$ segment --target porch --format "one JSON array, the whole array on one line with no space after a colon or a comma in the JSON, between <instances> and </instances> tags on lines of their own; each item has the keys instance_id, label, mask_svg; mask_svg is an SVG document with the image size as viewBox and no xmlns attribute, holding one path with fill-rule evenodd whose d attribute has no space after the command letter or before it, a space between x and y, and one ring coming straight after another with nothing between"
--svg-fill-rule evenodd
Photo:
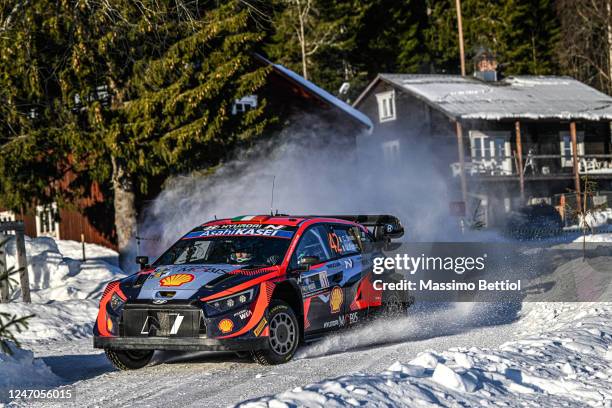
<instances>
[{"instance_id":1,"label":"porch","mask_svg":"<svg viewBox=\"0 0 612 408\"><path fill-rule=\"evenodd\" d=\"M581 178L588 175L591 180L603 179L612 180L612 141L609 121L583 121L579 122L518 120L513 122L505 121L494 122L480 121L455 122L459 160L450 164L450 175L460 179L464 195L467 188L467 180L490 181L514 180L518 181L521 197L521 201L525 202L525 182L535 180L574 180L574 191L581 192Z\"/></svg>"}]
</instances>

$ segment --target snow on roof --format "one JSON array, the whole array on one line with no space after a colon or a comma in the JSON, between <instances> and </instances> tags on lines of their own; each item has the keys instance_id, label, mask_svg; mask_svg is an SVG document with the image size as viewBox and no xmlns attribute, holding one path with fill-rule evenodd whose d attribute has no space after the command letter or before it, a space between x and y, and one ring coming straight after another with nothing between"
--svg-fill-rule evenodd
<instances>
[{"instance_id":1,"label":"snow on roof","mask_svg":"<svg viewBox=\"0 0 612 408\"><path fill-rule=\"evenodd\" d=\"M476 119L485 120L520 119L603 120L612 120L612 98L570 77L534 76L509 77L497 82L484 82L475 78L446 75L380 74L379 78L418 97L451 117L458 119Z\"/></svg>"},{"instance_id":2,"label":"snow on roof","mask_svg":"<svg viewBox=\"0 0 612 408\"><path fill-rule=\"evenodd\" d=\"M261 57L263 59L270 64L271 64L274 69L297 83L329 104L334 106L355 119L369 130L373 129L373 125L371 121L367 116L343 101L294 72L279 64L275 64Z\"/></svg>"}]
</instances>

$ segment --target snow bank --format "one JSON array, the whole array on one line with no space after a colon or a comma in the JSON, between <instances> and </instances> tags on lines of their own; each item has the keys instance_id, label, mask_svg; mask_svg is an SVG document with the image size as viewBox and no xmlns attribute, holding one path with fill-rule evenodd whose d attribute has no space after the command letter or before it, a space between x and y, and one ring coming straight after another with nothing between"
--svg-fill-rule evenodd
<instances>
[{"instance_id":1,"label":"snow bank","mask_svg":"<svg viewBox=\"0 0 612 408\"><path fill-rule=\"evenodd\" d=\"M25 304L20 301L21 294L17 287L12 294L13 302L0 305L0 311L19 316L34 314L28 321L28 329L21 333L15 333L17 339L27 345L34 343L44 343L58 340L67 341L79 338L90 337L97 312L99 299L106 285L110 281L126 276L117 266L117 253L107 248L91 244L86 244L86 261L81 261L82 253L81 243L73 241L63 241L45 237L31 239L26 237L26 253L28 260L28 270L30 281L32 304ZM7 262L10 267L16 264L14 239L7 245Z\"/></svg>"},{"instance_id":2,"label":"snow bank","mask_svg":"<svg viewBox=\"0 0 612 408\"><path fill-rule=\"evenodd\" d=\"M382 373L371 375L358 373L327 380L272 396L248 401L238 405L244 407L277 407L300 406L308 407L339 406L488 406L561 406L572 407L595 406L612 407L612 328L609 323L612 316L612 303L571 304L563 303L532 304L523 317L522 327L530 334L520 340L506 343L496 350L476 347L466 348L452 348L442 352L429 351L405 363L396 362Z\"/></svg>"},{"instance_id":3,"label":"snow bank","mask_svg":"<svg viewBox=\"0 0 612 408\"><path fill-rule=\"evenodd\" d=\"M612 243L612 233L600 233L592 234L588 233L584 235L584 237L580 235L572 241L576 243L581 243L584 241L588 243L599 242L601 242Z\"/></svg>"},{"instance_id":4,"label":"snow bank","mask_svg":"<svg viewBox=\"0 0 612 408\"><path fill-rule=\"evenodd\" d=\"M0 403L7 402L6 398L8 398L7 390L18 388L20 389L29 388L53 387L61 384L62 380L52 372L50 368L40 359L34 359L32 351L17 348L13 343L8 343L13 353L11 356L0 351Z\"/></svg>"},{"instance_id":5,"label":"snow bank","mask_svg":"<svg viewBox=\"0 0 612 408\"><path fill-rule=\"evenodd\" d=\"M17 340L27 345L34 343L45 343L59 340L68 341L79 338L91 337L94 323L96 318L99 300L68 300L70 301L55 302L47 304L27 304L20 302L14 302L6 304L0 304L0 311L19 316L35 314L35 316L27 320L28 328L21 333L14 333Z\"/></svg>"},{"instance_id":6,"label":"snow bank","mask_svg":"<svg viewBox=\"0 0 612 408\"><path fill-rule=\"evenodd\" d=\"M123 272L117 267L117 253L107 248L92 244L86 244L86 261L81 261L82 253L81 244L74 241L58 241L48 237L40 237L32 239L26 236L26 251L32 298L33 303L43 303L51 301L61 301L75 299L96 299L100 297L106 283L111 280L124 276ZM16 263L15 243L13 239L7 245L7 263L9 267L14 267ZM12 294L15 299L20 298L20 290L18 289Z\"/></svg>"},{"instance_id":7,"label":"snow bank","mask_svg":"<svg viewBox=\"0 0 612 408\"><path fill-rule=\"evenodd\" d=\"M606 226L612 223L612 208L607 208L605 209L597 210L586 214L586 216L579 215L579 222L577 227L587 226L591 228L598 228Z\"/></svg>"}]
</instances>

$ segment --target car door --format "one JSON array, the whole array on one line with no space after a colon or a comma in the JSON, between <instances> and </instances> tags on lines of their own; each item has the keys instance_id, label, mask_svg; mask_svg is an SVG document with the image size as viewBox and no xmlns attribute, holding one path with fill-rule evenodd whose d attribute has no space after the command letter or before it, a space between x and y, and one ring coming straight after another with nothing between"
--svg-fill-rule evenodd
<instances>
[{"instance_id":1,"label":"car door","mask_svg":"<svg viewBox=\"0 0 612 408\"><path fill-rule=\"evenodd\" d=\"M299 270L299 260L304 257L318 257L318 262L300 273L299 280L302 291L304 310L304 328L306 334L312 334L337 328L338 324L333 322L343 311L339 292L340 284L343 275L340 268L333 267L333 262L334 252L330 249L328 237L329 230L324 224L318 224L308 228L302 235L291 258L289 269L294 270ZM339 288L334 290L335 286Z\"/></svg>"},{"instance_id":2,"label":"car door","mask_svg":"<svg viewBox=\"0 0 612 408\"><path fill-rule=\"evenodd\" d=\"M335 261L330 267L338 268L339 273L343 276L338 285L342 288L343 298L343 310L345 322L341 322L341 326L344 326L356 323L359 317L355 312L359 309L358 305L354 303L361 283L367 271L367 262L364 262L363 255L363 244L360 238L360 232L358 227L345 224L331 224L329 232L329 238L330 246L335 255L334 257Z\"/></svg>"}]
</instances>

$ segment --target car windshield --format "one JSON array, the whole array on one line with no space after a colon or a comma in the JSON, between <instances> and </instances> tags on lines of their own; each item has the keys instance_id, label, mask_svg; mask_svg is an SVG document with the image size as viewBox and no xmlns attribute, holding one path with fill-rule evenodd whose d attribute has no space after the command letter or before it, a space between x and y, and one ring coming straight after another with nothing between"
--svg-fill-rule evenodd
<instances>
[{"instance_id":1,"label":"car windshield","mask_svg":"<svg viewBox=\"0 0 612 408\"><path fill-rule=\"evenodd\" d=\"M230 264L246 266L273 266L281 263L289 247L290 239L255 236L225 236L221 237L214 237L187 239L180 240L168 250L155 262L154 266L165 265L196 264Z\"/></svg>"}]
</instances>

